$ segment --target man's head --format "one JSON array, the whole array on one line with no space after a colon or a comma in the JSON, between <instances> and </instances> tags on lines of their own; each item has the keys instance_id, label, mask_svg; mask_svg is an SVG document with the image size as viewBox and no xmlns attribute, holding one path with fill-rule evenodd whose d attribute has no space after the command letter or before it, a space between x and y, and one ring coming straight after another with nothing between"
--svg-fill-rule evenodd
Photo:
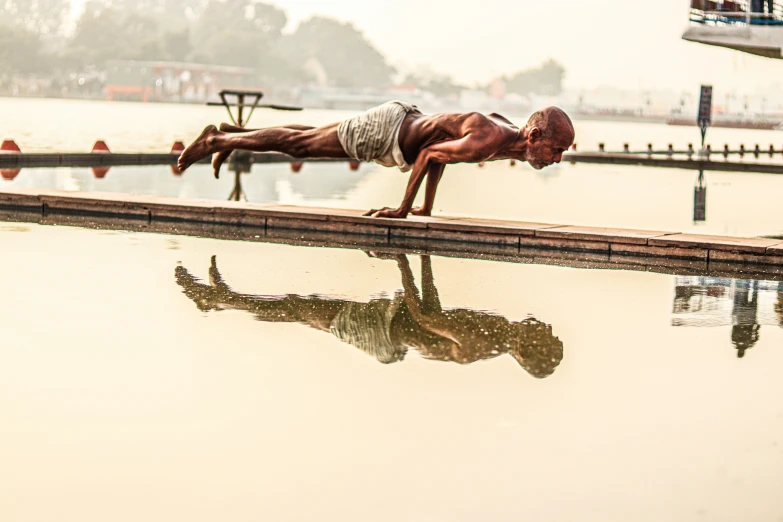
<instances>
[{"instance_id":1,"label":"man's head","mask_svg":"<svg viewBox=\"0 0 783 522\"><path fill-rule=\"evenodd\" d=\"M553 373L563 358L563 342L553 335L551 326L532 318L528 318L521 322L516 324L518 335L518 343L510 352L520 365L534 377L543 378Z\"/></svg>"},{"instance_id":2,"label":"man's head","mask_svg":"<svg viewBox=\"0 0 783 522\"><path fill-rule=\"evenodd\" d=\"M575 135L573 124L565 112L556 107L548 107L533 114L526 124L523 135L526 142L525 160L536 169L540 169L544 167L561 161L563 152L569 149L573 143Z\"/></svg>"}]
</instances>

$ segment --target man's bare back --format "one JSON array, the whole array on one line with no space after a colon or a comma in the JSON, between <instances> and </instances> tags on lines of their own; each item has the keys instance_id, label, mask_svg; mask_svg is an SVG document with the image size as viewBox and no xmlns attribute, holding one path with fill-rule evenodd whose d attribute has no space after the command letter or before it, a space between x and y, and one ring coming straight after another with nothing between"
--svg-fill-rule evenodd
<instances>
[{"instance_id":1,"label":"man's bare back","mask_svg":"<svg viewBox=\"0 0 783 522\"><path fill-rule=\"evenodd\" d=\"M574 130L571 121L562 110L552 107L536 112L522 129L498 114L463 113L423 114L414 107L398 102L390 102L350 120L317 128L298 125L251 130L222 125L220 130L211 124L181 155L177 164L181 170L213 154L213 167L217 177L222 164L235 149L263 152L280 152L299 159L317 158L373 160L388 167L395 164L403 170L413 170L400 207L371 210L365 214L377 217L404 218L410 213L417 215L431 215L436 191L446 165L457 163L476 163L506 159L528 161L536 170L561 161L563 153L573 144ZM413 201L426 176L425 202L421 207L413 208Z\"/></svg>"}]
</instances>

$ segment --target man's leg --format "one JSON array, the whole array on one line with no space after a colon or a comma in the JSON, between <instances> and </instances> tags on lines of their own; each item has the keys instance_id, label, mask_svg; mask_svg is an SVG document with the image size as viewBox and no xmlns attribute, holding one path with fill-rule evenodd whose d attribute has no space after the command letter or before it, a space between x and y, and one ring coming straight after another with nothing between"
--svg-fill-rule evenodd
<instances>
[{"instance_id":1,"label":"man's leg","mask_svg":"<svg viewBox=\"0 0 783 522\"><path fill-rule=\"evenodd\" d=\"M246 132L251 132L264 129L258 128L254 129L250 129L228 124L227 123L223 123L219 126L219 130L223 132L237 133ZM296 130L312 130L317 127L297 124L289 124L291 125L286 125L274 127L269 128L282 128Z\"/></svg>"},{"instance_id":2,"label":"man's leg","mask_svg":"<svg viewBox=\"0 0 783 522\"><path fill-rule=\"evenodd\" d=\"M338 138L337 130L339 123L307 130L301 130L277 127L238 133L230 133L222 132L213 125L206 127L198 138L183 151L178 161L178 168L183 171L194 163L215 153L236 149L248 150L255 152L279 152L297 158L310 158L315 157L341 159L349 159Z\"/></svg>"},{"instance_id":3,"label":"man's leg","mask_svg":"<svg viewBox=\"0 0 783 522\"><path fill-rule=\"evenodd\" d=\"M213 158L212 163L215 178L218 179L220 170L222 165L230 156L234 149L231 149L215 154ZM223 132L235 133L256 131L262 129L248 129L241 127L222 123L218 129ZM295 130L312 130L316 127L292 124L280 127Z\"/></svg>"}]
</instances>

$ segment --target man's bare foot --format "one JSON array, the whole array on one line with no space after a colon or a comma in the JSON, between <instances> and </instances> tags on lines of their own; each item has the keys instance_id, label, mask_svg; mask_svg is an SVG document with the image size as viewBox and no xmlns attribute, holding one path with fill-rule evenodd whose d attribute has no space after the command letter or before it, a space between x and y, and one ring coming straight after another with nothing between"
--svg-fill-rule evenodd
<instances>
[{"instance_id":1,"label":"man's bare foot","mask_svg":"<svg viewBox=\"0 0 783 522\"><path fill-rule=\"evenodd\" d=\"M215 178L218 179L220 170L222 165L230 156L234 149L229 149L231 150L222 151L214 155L212 160L212 164Z\"/></svg>"},{"instance_id":2,"label":"man's bare foot","mask_svg":"<svg viewBox=\"0 0 783 522\"><path fill-rule=\"evenodd\" d=\"M422 207L415 207L413 208L412 208L410 213L414 215L421 216L431 216L432 209L426 209Z\"/></svg>"},{"instance_id":3,"label":"man's bare foot","mask_svg":"<svg viewBox=\"0 0 783 522\"><path fill-rule=\"evenodd\" d=\"M382 217L396 219L406 219L408 212L404 212L400 209L393 209L389 207L385 207L381 209L374 209L367 212L363 214L363 216Z\"/></svg>"},{"instance_id":4,"label":"man's bare foot","mask_svg":"<svg viewBox=\"0 0 783 522\"><path fill-rule=\"evenodd\" d=\"M179 157L177 166L182 172L194 163L209 156L214 152L213 147L213 138L220 133L214 125L208 125L202 132L199 137L184 150Z\"/></svg>"},{"instance_id":5,"label":"man's bare foot","mask_svg":"<svg viewBox=\"0 0 783 522\"><path fill-rule=\"evenodd\" d=\"M215 178L218 179L219 177L221 167L230 156L233 150L219 152L213 156L212 164ZM242 127L225 123L220 123L219 129L221 132L232 133L248 132L248 130Z\"/></svg>"}]
</instances>

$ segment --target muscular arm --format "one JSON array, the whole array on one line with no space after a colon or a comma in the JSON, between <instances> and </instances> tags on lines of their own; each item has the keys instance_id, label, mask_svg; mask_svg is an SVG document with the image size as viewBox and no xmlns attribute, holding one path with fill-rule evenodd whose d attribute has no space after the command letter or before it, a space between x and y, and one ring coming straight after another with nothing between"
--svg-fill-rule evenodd
<instances>
[{"instance_id":1,"label":"muscular arm","mask_svg":"<svg viewBox=\"0 0 783 522\"><path fill-rule=\"evenodd\" d=\"M424 178L434 165L444 166L448 164L463 163L474 163L487 160L503 146L505 138L504 133L486 117L480 114L465 120L462 127L463 138L435 143L421 150L413 166L412 173L403 199L398 209L383 209L379 211L371 211L376 217L405 218L412 209L413 202ZM438 182L434 180L431 197L434 202L434 192ZM439 182L439 177L442 172L442 166L437 177Z\"/></svg>"},{"instance_id":2,"label":"muscular arm","mask_svg":"<svg viewBox=\"0 0 783 522\"><path fill-rule=\"evenodd\" d=\"M432 212L437 187L442 177L446 164L431 163L428 171L426 175L427 181L425 191L425 201L421 207L415 207L411 209L411 214L422 216L430 216Z\"/></svg>"}]
</instances>

